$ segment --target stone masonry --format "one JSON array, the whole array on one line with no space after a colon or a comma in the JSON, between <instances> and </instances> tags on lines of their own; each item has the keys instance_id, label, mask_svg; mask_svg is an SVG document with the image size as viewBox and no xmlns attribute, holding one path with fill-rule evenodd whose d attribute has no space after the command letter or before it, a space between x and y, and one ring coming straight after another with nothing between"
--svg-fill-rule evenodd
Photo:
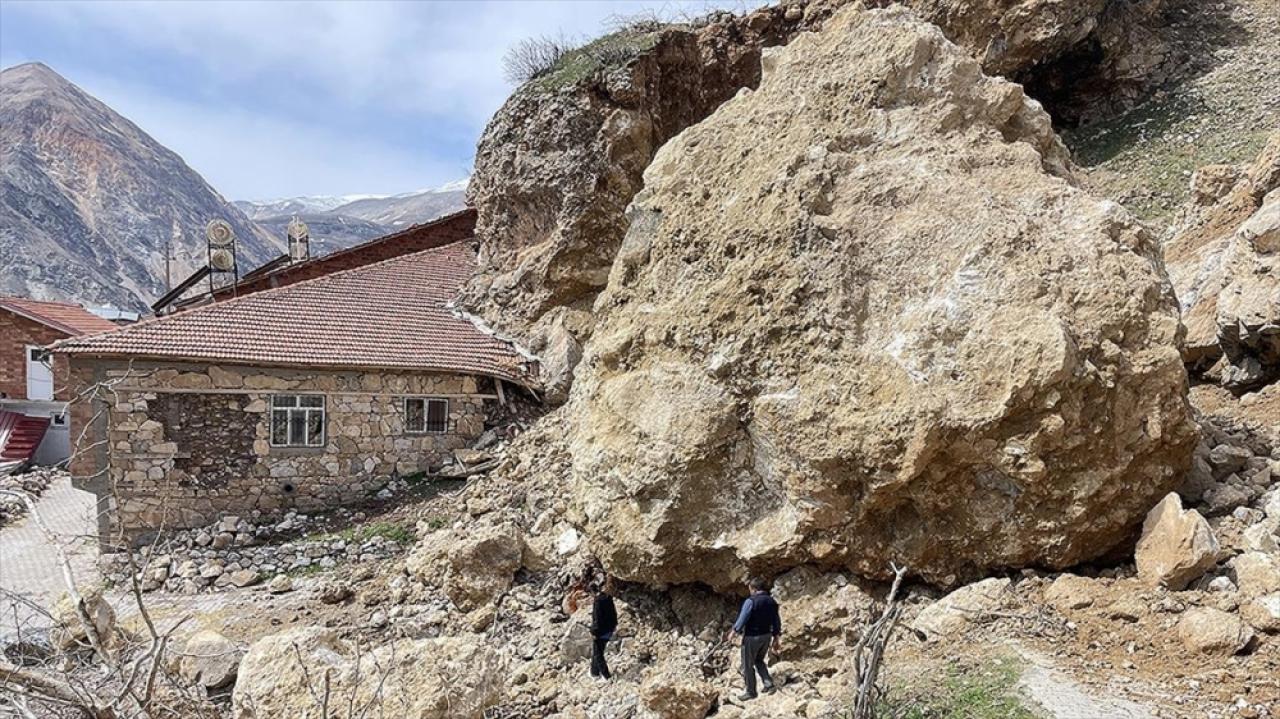
<instances>
[{"instance_id":1,"label":"stone masonry","mask_svg":"<svg viewBox=\"0 0 1280 719\"><path fill-rule=\"evenodd\" d=\"M80 388L98 384L101 399L76 405L72 411L73 434L80 440L71 468L78 486L98 494L103 538L143 541L159 530L206 526L223 515L276 514L290 509L307 512L363 501L392 478L438 468L456 449L470 445L485 430L486 403L498 403L491 378L430 373L272 369L194 364L164 365L75 358L72 367L73 380ZM323 395L325 414L323 447L276 447L270 442L272 397L279 394ZM411 433L406 430L404 400L407 396L448 399L448 424L444 433Z\"/></svg>"}]
</instances>

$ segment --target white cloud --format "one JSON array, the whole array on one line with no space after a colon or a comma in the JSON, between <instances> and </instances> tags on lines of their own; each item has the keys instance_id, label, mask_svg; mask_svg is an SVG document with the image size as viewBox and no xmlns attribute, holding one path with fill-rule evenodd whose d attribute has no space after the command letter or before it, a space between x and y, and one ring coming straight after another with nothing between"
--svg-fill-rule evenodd
<instances>
[{"instance_id":1,"label":"white cloud","mask_svg":"<svg viewBox=\"0 0 1280 719\"><path fill-rule=\"evenodd\" d=\"M606 17L652 9L664 14L705 12L710 6L740 8L743 0L654 0L543 2L510 0L505 2L84 2L5 3L3 12L54 34L120 57L119 64L39 57L126 116L182 156L214 185L234 198L307 194L392 193L458 179L469 169L457 159L470 156L481 128L512 90L502 76L501 57L512 44L525 37L559 33L584 37L598 34ZM139 58L168 58L187 75L175 87L138 72ZM450 133L456 145L443 152L431 135L437 131ZM6 59L36 54L20 46L5 49ZM414 137L406 137L405 127L422 128ZM368 116L370 126L350 130Z\"/></svg>"},{"instance_id":2,"label":"white cloud","mask_svg":"<svg viewBox=\"0 0 1280 719\"><path fill-rule=\"evenodd\" d=\"M304 124L277 117L263 116L241 108L223 107L155 97L152 93L105 77L71 74L69 78L131 120L162 144L179 152L183 159L217 189L230 195L227 199L254 199L282 194L293 195L339 194L353 191L390 194L410 188L440 184L466 175L470 167L405 153L402 148L379 142L376 133L365 136L347 136L321 124Z\"/></svg>"}]
</instances>

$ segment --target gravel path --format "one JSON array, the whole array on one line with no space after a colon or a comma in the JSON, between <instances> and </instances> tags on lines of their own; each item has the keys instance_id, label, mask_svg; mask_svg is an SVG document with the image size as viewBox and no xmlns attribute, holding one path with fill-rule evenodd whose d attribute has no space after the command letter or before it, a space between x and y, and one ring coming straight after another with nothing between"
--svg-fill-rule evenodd
<instances>
[{"instance_id":1,"label":"gravel path","mask_svg":"<svg viewBox=\"0 0 1280 719\"><path fill-rule=\"evenodd\" d=\"M1049 658L1022 647L1016 647L1026 663L1018 683L1019 688L1052 719L1155 719L1157 715L1150 709L1127 699L1111 696L1104 697L1098 696L1056 668Z\"/></svg>"},{"instance_id":2,"label":"gravel path","mask_svg":"<svg viewBox=\"0 0 1280 719\"><path fill-rule=\"evenodd\" d=\"M0 531L0 590L0 635L8 634L18 626L34 628L48 626L47 618L29 604L48 608L65 589L54 546L29 515ZM99 581L95 512L96 500L92 494L71 488L70 478L64 475L53 482L37 502L37 510L69 557L77 583L85 587Z\"/></svg>"}]
</instances>

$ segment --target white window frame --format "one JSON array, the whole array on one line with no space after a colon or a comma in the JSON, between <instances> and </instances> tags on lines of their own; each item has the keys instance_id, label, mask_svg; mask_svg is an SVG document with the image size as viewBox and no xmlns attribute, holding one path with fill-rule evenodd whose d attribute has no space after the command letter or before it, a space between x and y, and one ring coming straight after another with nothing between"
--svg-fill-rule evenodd
<instances>
[{"instance_id":1,"label":"white window frame","mask_svg":"<svg viewBox=\"0 0 1280 719\"><path fill-rule=\"evenodd\" d=\"M416 435L449 434L450 403L448 398L427 396L410 396L403 399L403 414L406 434ZM432 402L444 403L444 424L442 429L429 429L428 420L430 415L429 408ZM422 428L414 429L410 426L409 407L411 402L422 402Z\"/></svg>"},{"instance_id":2,"label":"white window frame","mask_svg":"<svg viewBox=\"0 0 1280 719\"><path fill-rule=\"evenodd\" d=\"M302 394L275 394L270 397L268 412L268 425L270 446L280 448L312 448L325 447L327 440L327 397L322 394ZM310 420L315 414L319 416L320 428L319 437L314 441L308 437L307 428ZM277 412L285 413L285 442L278 442L276 436ZM302 443L292 441L294 422L302 422ZM320 398L320 406L303 406L302 398ZM292 404L280 404L290 399L294 400Z\"/></svg>"},{"instance_id":3,"label":"white window frame","mask_svg":"<svg viewBox=\"0 0 1280 719\"><path fill-rule=\"evenodd\" d=\"M54 384L51 355L44 347L33 345L27 345L25 351L26 399L34 401L48 401L54 399ZM33 354L39 356L33 359Z\"/></svg>"}]
</instances>

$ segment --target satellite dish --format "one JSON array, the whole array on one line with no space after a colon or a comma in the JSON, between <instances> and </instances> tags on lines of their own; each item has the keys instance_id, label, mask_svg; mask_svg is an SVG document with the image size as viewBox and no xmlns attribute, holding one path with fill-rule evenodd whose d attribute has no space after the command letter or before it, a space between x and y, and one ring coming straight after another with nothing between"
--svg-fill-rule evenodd
<instances>
[{"instance_id":1,"label":"satellite dish","mask_svg":"<svg viewBox=\"0 0 1280 719\"><path fill-rule=\"evenodd\" d=\"M309 227L295 215L289 223L287 227L287 235L290 240L302 240L308 238L309 234Z\"/></svg>"},{"instance_id":2,"label":"satellite dish","mask_svg":"<svg viewBox=\"0 0 1280 719\"><path fill-rule=\"evenodd\" d=\"M210 264L213 270L223 272L231 272L235 267L235 257L231 250L223 248L213 250L210 254Z\"/></svg>"},{"instance_id":3,"label":"satellite dish","mask_svg":"<svg viewBox=\"0 0 1280 719\"><path fill-rule=\"evenodd\" d=\"M286 228L290 259L294 262L301 262L309 259L309 227L295 215Z\"/></svg>"},{"instance_id":4,"label":"satellite dish","mask_svg":"<svg viewBox=\"0 0 1280 719\"><path fill-rule=\"evenodd\" d=\"M232 244L234 240L234 233L230 224L224 220L216 219L209 222L206 228L206 239L211 246L218 247L224 247Z\"/></svg>"}]
</instances>

